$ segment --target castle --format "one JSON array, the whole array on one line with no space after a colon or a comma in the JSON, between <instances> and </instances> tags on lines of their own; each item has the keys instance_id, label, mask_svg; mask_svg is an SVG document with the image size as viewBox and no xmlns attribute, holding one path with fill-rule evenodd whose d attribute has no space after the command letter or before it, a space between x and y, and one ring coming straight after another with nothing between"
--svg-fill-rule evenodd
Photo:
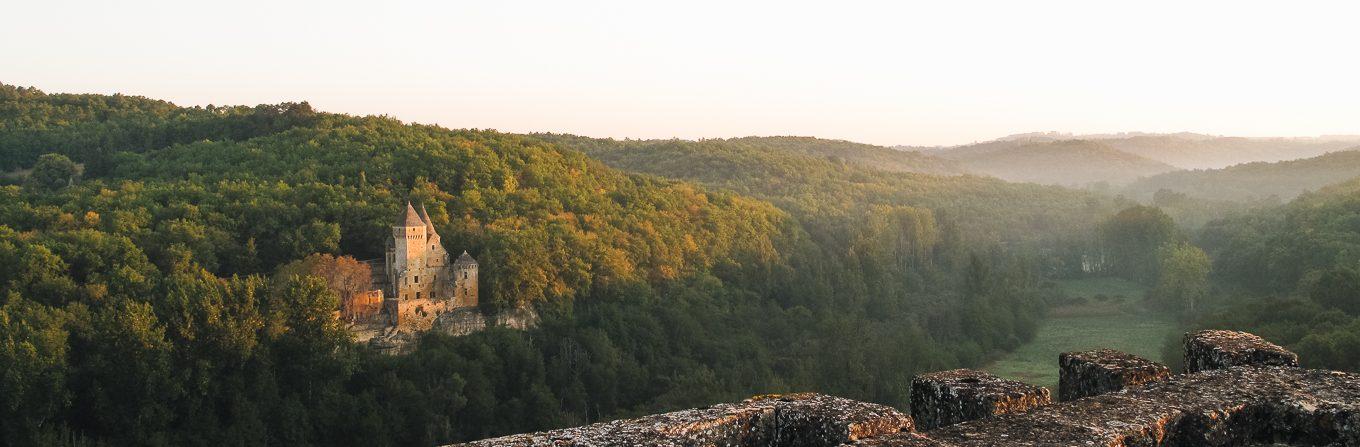
<instances>
[{"instance_id":1,"label":"castle","mask_svg":"<svg viewBox=\"0 0 1360 447\"><path fill-rule=\"evenodd\" d=\"M418 210L409 202L392 227L392 235L387 242L386 253L379 269L377 260L368 261L373 271L373 284L382 294L382 317L387 325L418 330L428 330L439 316L457 309L472 308L478 306L478 263L465 251L452 262L423 205Z\"/></svg>"}]
</instances>

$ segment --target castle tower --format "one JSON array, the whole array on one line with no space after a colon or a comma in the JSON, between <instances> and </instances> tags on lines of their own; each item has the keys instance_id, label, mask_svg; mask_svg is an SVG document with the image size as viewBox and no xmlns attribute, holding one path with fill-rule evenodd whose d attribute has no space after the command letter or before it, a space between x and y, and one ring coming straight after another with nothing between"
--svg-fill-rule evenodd
<instances>
[{"instance_id":1,"label":"castle tower","mask_svg":"<svg viewBox=\"0 0 1360 447\"><path fill-rule=\"evenodd\" d=\"M428 250L427 235L427 226L413 206L408 202L405 210L393 227L393 248L389 256L389 276L395 298L402 299L408 299L403 294L402 290L413 283L418 281L414 274L424 268L425 255Z\"/></svg>"},{"instance_id":2,"label":"castle tower","mask_svg":"<svg viewBox=\"0 0 1360 447\"><path fill-rule=\"evenodd\" d=\"M419 210L419 216L425 225L426 231L425 243L428 248L424 253L422 274L425 278L419 288L427 298L448 300L452 298L453 287L449 285L453 276L449 270L449 255L442 245L441 237L436 230L423 203Z\"/></svg>"},{"instance_id":3,"label":"castle tower","mask_svg":"<svg viewBox=\"0 0 1360 447\"><path fill-rule=\"evenodd\" d=\"M478 263L464 250L453 264L452 269L454 276L454 307L472 307L478 305Z\"/></svg>"}]
</instances>

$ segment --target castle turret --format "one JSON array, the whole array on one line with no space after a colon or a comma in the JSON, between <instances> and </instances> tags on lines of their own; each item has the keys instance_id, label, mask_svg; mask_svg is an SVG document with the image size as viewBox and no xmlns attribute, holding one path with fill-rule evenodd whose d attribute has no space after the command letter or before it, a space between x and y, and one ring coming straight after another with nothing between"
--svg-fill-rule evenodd
<instances>
[{"instance_id":1,"label":"castle turret","mask_svg":"<svg viewBox=\"0 0 1360 447\"><path fill-rule=\"evenodd\" d=\"M455 276L454 281L454 307L470 307L478 305L478 263L464 250L453 264L452 269Z\"/></svg>"},{"instance_id":2,"label":"castle turret","mask_svg":"<svg viewBox=\"0 0 1360 447\"><path fill-rule=\"evenodd\" d=\"M429 240L433 241L438 239L438 235L423 203L419 210L419 216L421 220L426 227L426 235Z\"/></svg>"}]
</instances>

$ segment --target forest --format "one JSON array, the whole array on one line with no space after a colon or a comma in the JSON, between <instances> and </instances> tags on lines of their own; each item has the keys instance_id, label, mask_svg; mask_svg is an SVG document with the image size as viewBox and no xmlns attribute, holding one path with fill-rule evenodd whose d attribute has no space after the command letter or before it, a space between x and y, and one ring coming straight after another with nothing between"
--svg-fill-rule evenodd
<instances>
[{"instance_id":1,"label":"forest","mask_svg":"<svg viewBox=\"0 0 1360 447\"><path fill-rule=\"evenodd\" d=\"M1201 206L1205 201L1168 191L1148 205L1115 194L1005 181L965 172L958 164L937 157L842 141L787 137L710 140L614 140L407 124L388 117L324 113L306 104L189 107L136 96L59 94L0 83L0 396L0 445L435 445L730 401L756 394L812 390L905 408L911 375L924 371L979 366L1029 341L1049 308L1069 301L1052 280L1106 274L1150 285L1148 304L1181 313L1186 326L1233 326L1284 342L1312 365L1355 370L1360 333L1360 238L1356 238L1354 183L1308 193L1287 204ZM380 256L394 217L408 199L425 204L441 236L479 259L483 313L526 307L540 315L538 325L525 331L497 328L461 337L429 333L407 354L389 356L358 343L334 317L339 298L322 278L297 273L296 262L317 255L370 259Z\"/></svg>"},{"instance_id":2,"label":"forest","mask_svg":"<svg viewBox=\"0 0 1360 447\"><path fill-rule=\"evenodd\" d=\"M875 164L870 152L844 146L836 158L806 152L809 139L753 138L691 142L673 140L619 141L550 135L567 147L577 148L620 169L698 182L707 186L738 191L770 201L800 219L814 237L836 234L825 225L843 213L854 217L865 212L853 207L860 203L896 203L931 208L944 223L954 220L972 240L989 240L998 246L1026 254L1043 279L1119 277L1148 289L1135 304L1157 314L1170 314L1184 330L1224 328L1254 332L1300 353L1305 366L1350 371L1360 371L1360 247L1360 178L1310 191L1287 203L1248 196L1193 196L1196 190L1225 190L1247 184L1261 190L1304 191L1330 179L1344 178L1356 151L1343 151L1303 160L1245 164L1207 173L1199 184L1184 188L1160 188L1141 204L1111 190L1083 194L1060 188L1008 183L967 175L900 175L903 158ZM1042 287L1040 293L1048 307L1072 304L1076 298ZM1166 339L1163 359L1179 367L1180 333ZM1321 142L1285 140L1284 152L1323 146ZM1230 140L1223 145L1261 147L1274 140ZM1246 182L1250 171L1280 174ZM1242 155L1260 157L1280 156L1260 150ZM1093 268L1082 268L1083 257L1098 259ZM1206 157L1224 152L1209 142ZM929 164L908 172L930 172Z\"/></svg>"},{"instance_id":3,"label":"forest","mask_svg":"<svg viewBox=\"0 0 1360 447\"><path fill-rule=\"evenodd\" d=\"M0 416L0 434L7 444L123 445L312 444L428 445L562 426L742 398L751 394L812 389L905 406L909 377L918 371L976 364L1029 338L1045 304L1039 251L1005 245L1022 234L992 222L975 238L966 219L989 212L984 200L956 212L940 205L953 184L1080 209L1100 209L1099 200L1058 189L1019 187L981 178L911 177L886 181L915 184L920 200L890 200L890 184L857 186L851 177L881 174L840 164L806 189L800 206L772 204L774 196L618 171L547 138L406 124L391 119L320 113L304 103L243 107L181 107L141 97L54 94L6 85L0 91L0 163L10 171L0 199L0 393L10 397ZM392 218L407 199L424 202L444 238L475 253L481 263L485 311L530 305L542 319L531 331L496 329L461 338L430 334L407 356L380 355L357 343L330 317L338 300L319 278L275 273L284 265L317 253L365 259L379 255ZM815 204L841 192L860 196L851 202ZM1033 209L1004 219L1044 219Z\"/></svg>"}]
</instances>

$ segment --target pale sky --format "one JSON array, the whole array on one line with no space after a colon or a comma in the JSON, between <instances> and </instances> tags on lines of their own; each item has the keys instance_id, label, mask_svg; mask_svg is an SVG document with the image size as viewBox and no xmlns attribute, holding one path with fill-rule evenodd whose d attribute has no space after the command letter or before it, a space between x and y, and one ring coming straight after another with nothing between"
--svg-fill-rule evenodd
<instances>
[{"instance_id":1,"label":"pale sky","mask_svg":"<svg viewBox=\"0 0 1360 447\"><path fill-rule=\"evenodd\" d=\"M1021 132L1191 131L1242 136L1304 136L1360 132L1360 8L1343 2L1121 1L738 2L734 1L316 1L120 1L6 0L0 9L0 82L35 86L49 92L127 93L169 100L181 105L250 104L307 100L323 111L380 115L455 128L491 128L513 132L550 131L602 137L691 138L761 135L806 135L883 144L937 145L966 143Z\"/></svg>"}]
</instances>

